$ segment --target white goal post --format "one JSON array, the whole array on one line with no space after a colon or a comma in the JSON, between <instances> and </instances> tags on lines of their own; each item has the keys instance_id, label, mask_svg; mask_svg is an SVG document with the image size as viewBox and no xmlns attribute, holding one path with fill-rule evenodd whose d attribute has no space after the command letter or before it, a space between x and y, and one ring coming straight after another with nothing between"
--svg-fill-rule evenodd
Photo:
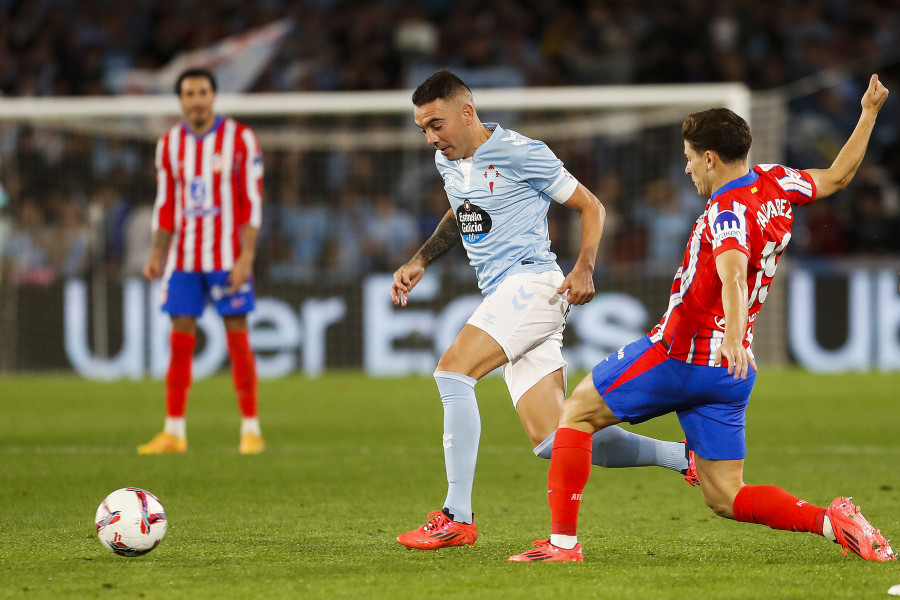
<instances>
[{"instance_id":1,"label":"white goal post","mask_svg":"<svg viewBox=\"0 0 900 600\"><path fill-rule=\"evenodd\" d=\"M660 124L679 122L687 115L685 107L695 110L724 105L751 122L751 93L742 83L715 84L513 88L480 88L473 91L477 108L482 118L493 113L565 112L565 118L556 117L532 124L522 133L547 142L598 135L624 135ZM279 126L259 132L261 143L268 148L302 149L352 146L356 148L421 148L421 139L412 122L411 90L389 91L223 94L217 98L216 111L239 118L354 117L368 115L401 117L395 126L349 131L336 127L309 130ZM0 114L6 120L53 124L64 129L85 132L95 131L126 138L155 139L161 130L160 119L180 117L180 108L174 95L162 96L77 97L69 98L0 98ZM591 114L597 110L605 111L604 115ZM505 128L514 125L504 121Z\"/></svg>"},{"instance_id":2,"label":"white goal post","mask_svg":"<svg viewBox=\"0 0 900 600\"><path fill-rule=\"evenodd\" d=\"M473 91L478 110L498 110L620 108L703 104L724 106L749 119L751 93L745 85L736 83L713 84L511 88L480 88ZM411 90L390 91L224 94L217 97L217 109L222 113L236 116L259 115L373 114L405 112L410 110ZM124 116L177 116L180 112L175 96L116 96L111 97L31 98L0 98L0 115L8 119L69 119Z\"/></svg>"}]
</instances>

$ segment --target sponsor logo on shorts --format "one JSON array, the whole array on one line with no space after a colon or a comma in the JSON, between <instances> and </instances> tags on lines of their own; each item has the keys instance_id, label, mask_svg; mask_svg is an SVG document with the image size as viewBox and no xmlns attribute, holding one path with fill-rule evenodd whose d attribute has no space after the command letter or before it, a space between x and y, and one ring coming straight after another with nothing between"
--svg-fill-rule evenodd
<instances>
[{"instance_id":1,"label":"sponsor logo on shorts","mask_svg":"<svg viewBox=\"0 0 900 600\"><path fill-rule=\"evenodd\" d=\"M217 285L210 286L209 296L214 301L218 301L232 296L229 285ZM240 286L234 296L239 294L251 292L251 286L249 282L247 282ZM236 298L231 301L234 308L238 307L246 301L245 299L241 299L237 305L234 304Z\"/></svg>"}]
</instances>

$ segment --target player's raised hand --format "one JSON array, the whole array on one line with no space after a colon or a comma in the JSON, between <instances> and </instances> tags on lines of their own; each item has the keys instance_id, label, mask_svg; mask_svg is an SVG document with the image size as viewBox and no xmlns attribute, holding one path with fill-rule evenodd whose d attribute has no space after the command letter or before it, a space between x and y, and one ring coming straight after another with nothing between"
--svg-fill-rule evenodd
<instances>
[{"instance_id":1,"label":"player's raised hand","mask_svg":"<svg viewBox=\"0 0 900 600\"><path fill-rule=\"evenodd\" d=\"M861 105L863 109L872 109L878 112L885 102L889 94L889 90L883 85L879 79L877 74L873 74L870 79L869 85L861 100Z\"/></svg>"},{"instance_id":2,"label":"player's raised hand","mask_svg":"<svg viewBox=\"0 0 900 600\"><path fill-rule=\"evenodd\" d=\"M414 260L405 264L394 272L391 293L394 305L406 306L408 294L422 278L426 268L419 262Z\"/></svg>"},{"instance_id":3,"label":"player's raised hand","mask_svg":"<svg viewBox=\"0 0 900 600\"><path fill-rule=\"evenodd\" d=\"M566 294L568 302L572 305L582 305L587 303L595 296L595 289L593 279L593 273L591 269L581 268L577 263L572 272L568 274L560 286L557 290L557 294Z\"/></svg>"}]
</instances>

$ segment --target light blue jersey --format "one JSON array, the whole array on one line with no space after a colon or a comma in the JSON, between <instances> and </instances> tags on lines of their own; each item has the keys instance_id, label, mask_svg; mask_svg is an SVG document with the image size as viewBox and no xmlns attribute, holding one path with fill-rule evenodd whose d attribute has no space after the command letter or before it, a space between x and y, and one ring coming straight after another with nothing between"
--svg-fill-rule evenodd
<instances>
[{"instance_id":1,"label":"light blue jersey","mask_svg":"<svg viewBox=\"0 0 900 600\"><path fill-rule=\"evenodd\" d=\"M435 163L444 181L444 187L455 215L470 262L475 267L479 286L485 296L489 295L503 279L512 274L525 272L536 273L552 270L561 271L550 248L547 215L551 199L561 203L566 202L577 187L577 181L567 172L562 163L543 142L531 139L511 130L505 130L495 123L484 123L493 134L475 151L473 158L451 161L436 151Z\"/></svg>"}]
</instances>

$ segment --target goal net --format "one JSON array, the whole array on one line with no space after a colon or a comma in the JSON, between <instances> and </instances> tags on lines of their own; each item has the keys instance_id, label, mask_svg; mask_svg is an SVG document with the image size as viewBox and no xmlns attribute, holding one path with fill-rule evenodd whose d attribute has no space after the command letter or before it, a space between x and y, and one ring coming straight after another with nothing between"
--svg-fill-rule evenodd
<instances>
[{"instance_id":1,"label":"goal net","mask_svg":"<svg viewBox=\"0 0 900 600\"><path fill-rule=\"evenodd\" d=\"M221 95L215 109L252 125L262 146L265 172L264 219L255 271L259 304L250 323L262 377L298 371L313 375L330 368L362 368L373 374L429 372L479 300L473 272L459 247L435 264L404 310L393 308L389 298L390 274L427 238L448 207L431 151L413 122L409 91L387 92ZM168 322L159 312L159 285L147 283L139 273L150 248L150 214L155 193L154 152L156 139L181 116L175 97L0 99L0 180L8 198L2 212L3 269L0 280L0 325L6 343L0 346L0 371L74 370L86 376L106 378L159 376L166 370ZM642 86L473 90L480 119L546 142L574 176L598 196L609 214L596 270L597 299L572 311L566 334L566 353L572 369L586 369L623 344L645 333L665 310L668 292L688 231L703 206L685 171L680 126L687 113L723 105L752 121L755 156L773 163L781 159L784 106L775 99L753 101L747 89L734 83L688 86ZM564 270L574 264L580 240L578 215L554 203L548 216L553 250ZM201 319L195 373L201 377L222 368L228 358L218 318L209 310ZM770 308L756 337L769 345L755 348L762 360L784 360L783 328L776 318L785 311ZM773 293L766 305L781 301Z\"/></svg>"}]
</instances>

